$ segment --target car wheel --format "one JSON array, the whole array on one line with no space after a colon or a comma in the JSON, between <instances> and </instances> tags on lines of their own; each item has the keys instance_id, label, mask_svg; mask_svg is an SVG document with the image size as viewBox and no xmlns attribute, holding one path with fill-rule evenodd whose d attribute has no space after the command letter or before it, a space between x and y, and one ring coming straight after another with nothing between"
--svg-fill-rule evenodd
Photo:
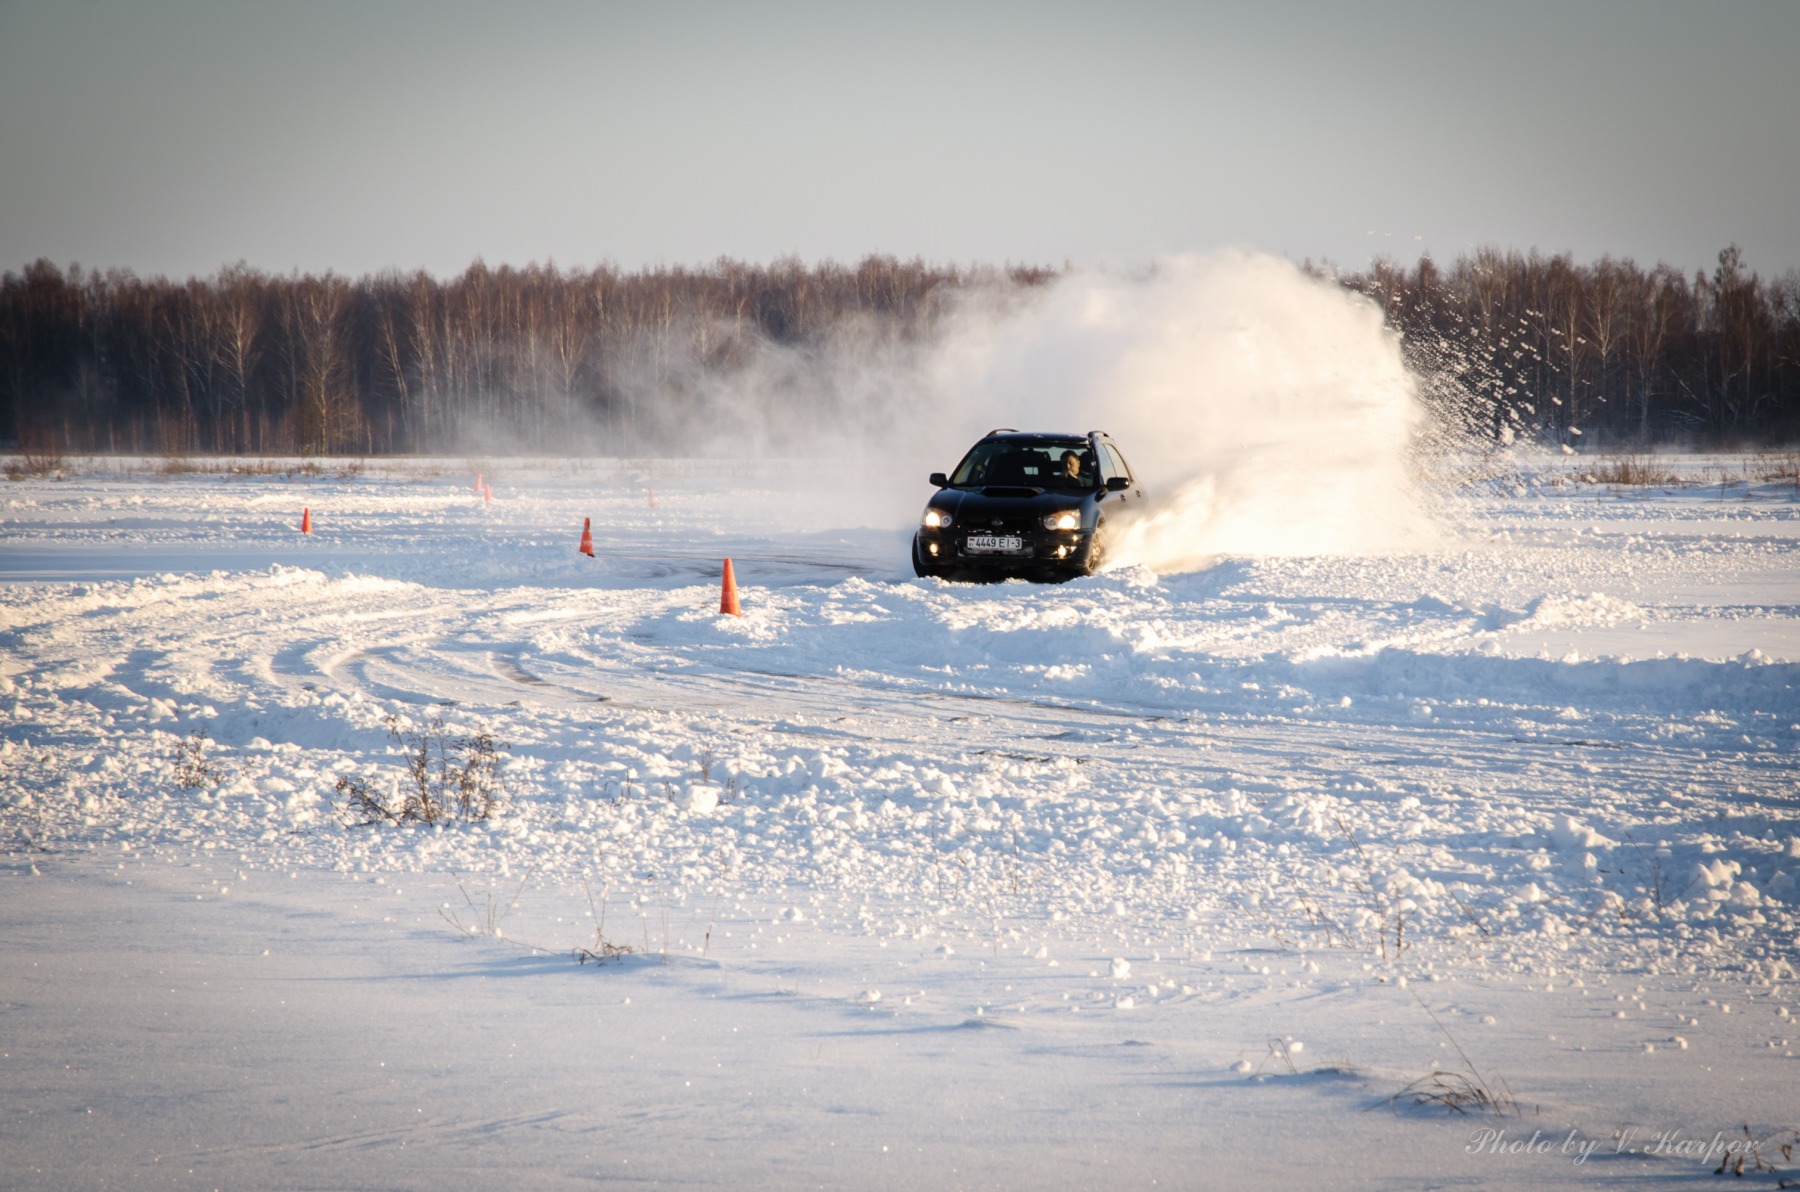
<instances>
[{"instance_id":1,"label":"car wheel","mask_svg":"<svg viewBox=\"0 0 1800 1192\"><path fill-rule=\"evenodd\" d=\"M1086 576L1095 575L1106 562L1106 536L1103 530L1097 528L1090 540L1080 567L1080 574Z\"/></svg>"}]
</instances>

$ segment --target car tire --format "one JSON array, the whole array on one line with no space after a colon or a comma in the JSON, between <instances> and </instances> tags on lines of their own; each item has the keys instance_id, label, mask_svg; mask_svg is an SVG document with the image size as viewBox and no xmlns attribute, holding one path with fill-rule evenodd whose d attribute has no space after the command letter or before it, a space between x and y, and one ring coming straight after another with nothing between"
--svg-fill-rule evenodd
<instances>
[{"instance_id":1,"label":"car tire","mask_svg":"<svg viewBox=\"0 0 1800 1192\"><path fill-rule=\"evenodd\" d=\"M1107 536L1102 529L1097 528L1090 539L1078 573L1084 576L1093 576L1105 565L1107 550Z\"/></svg>"}]
</instances>

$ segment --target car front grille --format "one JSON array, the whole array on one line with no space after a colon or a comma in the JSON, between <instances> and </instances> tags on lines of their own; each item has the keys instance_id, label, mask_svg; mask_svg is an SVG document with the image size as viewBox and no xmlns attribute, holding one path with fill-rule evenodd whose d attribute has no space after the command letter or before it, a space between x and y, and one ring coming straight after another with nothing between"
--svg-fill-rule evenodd
<instances>
[{"instance_id":1,"label":"car front grille","mask_svg":"<svg viewBox=\"0 0 1800 1192\"><path fill-rule=\"evenodd\" d=\"M967 521L958 525L958 530L964 534L986 534L1019 536L1030 540L1041 526L1030 518L980 518Z\"/></svg>"}]
</instances>

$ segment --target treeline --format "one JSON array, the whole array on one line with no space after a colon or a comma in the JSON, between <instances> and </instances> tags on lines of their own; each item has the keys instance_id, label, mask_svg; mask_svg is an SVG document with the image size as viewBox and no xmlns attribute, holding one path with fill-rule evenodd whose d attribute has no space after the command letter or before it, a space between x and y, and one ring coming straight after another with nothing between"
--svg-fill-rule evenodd
<instances>
[{"instance_id":1,"label":"treeline","mask_svg":"<svg viewBox=\"0 0 1800 1192\"><path fill-rule=\"evenodd\" d=\"M1481 249L1443 269L1426 256L1410 269L1385 261L1339 280L1376 300L1399 331L1409 363L1424 381L1426 399L1443 418L1481 437L1506 442L1528 434L1567 444L1645 445L1672 441L1711 446L1800 439L1800 272L1769 282L1747 269L1736 246L1721 251L1715 269L1688 277L1664 264L1649 269L1610 256L1582 266L1569 257Z\"/></svg>"},{"instance_id":2,"label":"treeline","mask_svg":"<svg viewBox=\"0 0 1800 1192\"><path fill-rule=\"evenodd\" d=\"M853 267L783 260L759 267L725 259L703 269L662 268L637 272L475 265L453 279L390 272L354 281L334 274L273 276L240 265L185 282L59 267L42 260L0 281L0 439L74 450L246 453L423 453L472 447L650 453L679 443L680 435L715 412L724 423L742 425L769 411L704 408L731 400L723 380L777 360L790 373L805 372L805 353L829 348L839 363L930 334L945 294L970 283L1039 285L1054 274L1027 267L972 272L873 255ZM837 413L817 406L857 396L833 391L831 378L795 376L788 388L815 408L786 411L803 420Z\"/></svg>"},{"instance_id":3,"label":"treeline","mask_svg":"<svg viewBox=\"0 0 1800 1192\"><path fill-rule=\"evenodd\" d=\"M38 263L0 278L0 442L73 451L323 454L517 449L639 455L692 446L696 426L763 438L784 427L869 421L869 378L933 338L960 291L1028 289L1055 280L1052 269L966 270L874 255L855 265L719 261L708 267L620 271L474 265L454 279L391 272L364 278L265 274L241 265L185 282ZM1441 420L1492 441L1537 436L1569 443L1738 442L1794 438L1800 431L1800 274L1764 282L1727 248L1714 271L1693 275L1606 258L1596 263L1483 249L1442 269L1427 257L1409 269L1386 261L1336 280L1382 305Z\"/></svg>"}]
</instances>

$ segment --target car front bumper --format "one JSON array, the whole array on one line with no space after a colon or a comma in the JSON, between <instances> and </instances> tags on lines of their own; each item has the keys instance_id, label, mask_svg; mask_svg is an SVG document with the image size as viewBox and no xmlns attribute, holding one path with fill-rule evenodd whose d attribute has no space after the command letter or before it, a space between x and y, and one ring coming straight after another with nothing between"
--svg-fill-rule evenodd
<instances>
[{"instance_id":1,"label":"car front bumper","mask_svg":"<svg viewBox=\"0 0 1800 1192\"><path fill-rule=\"evenodd\" d=\"M1077 567L1085 557L1091 535L1083 531L1038 531L1014 535L1021 539L1021 549L1009 552L999 551L969 550L967 543L970 532L953 528L946 531L919 530L915 537L917 557L925 564L937 566L1004 570L1043 567Z\"/></svg>"}]
</instances>

